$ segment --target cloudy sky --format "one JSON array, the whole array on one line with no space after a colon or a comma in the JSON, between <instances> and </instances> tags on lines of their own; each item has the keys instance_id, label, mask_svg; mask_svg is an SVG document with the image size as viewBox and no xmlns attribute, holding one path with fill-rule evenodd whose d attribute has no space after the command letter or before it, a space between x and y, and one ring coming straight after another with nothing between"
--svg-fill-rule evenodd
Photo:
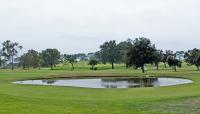
<instances>
[{"instance_id":1,"label":"cloudy sky","mask_svg":"<svg viewBox=\"0 0 200 114\"><path fill-rule=\"evenodd\" d=\"M93 52L99 50L99 45L108 40L115 40L118 42L125 40L130 37L131 38L141 37L143 36L151 39L155 43L157 47L162 49L183 50L191 49L195 47L200 48L200 0L0 0L0 43L8 39L19 42L23 45L25 51L28 49L35 49L39 51L48 48L57 48L64 53Z\"/></svg>"}]
</instances>

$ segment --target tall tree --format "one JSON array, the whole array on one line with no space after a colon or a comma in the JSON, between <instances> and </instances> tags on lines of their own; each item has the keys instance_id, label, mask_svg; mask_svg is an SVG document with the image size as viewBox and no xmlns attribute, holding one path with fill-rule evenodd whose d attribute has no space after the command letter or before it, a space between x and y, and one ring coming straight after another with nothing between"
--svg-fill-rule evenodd
<instances>
[{"instance_id":1,"label":"tall tree","mask_svg":"<svg viewBox=\"0 0 200 114\"><path fill-rule=\"evenodd\" d=\"M128 59L128 65L130 66L134 66L137 70L137 68L141 68L143 73L145 72L145 64L152 63L153 63L154 59L154 54L156 51L155 45L151 43L150 39L149 39L142 37L141 38L137 38L133 41L133 45L129 51L127 55Z\"/></svg>"},{"instance_id":2,"label":"tall tree","mask_svg":"<svg viewBox=\"0 0 200 114\"><path fill-rule=\"evenodd\" d=\"M56 49L45 49L47 50L43 50L42 53L42 57L44 61L44 65L46 66L50 66L51 68L52 71L53 69L53 67L57 66L55 65L59 63L60 56L60 52Z\"/></svg>"},{"instance_id":3,"label":"tall tree","mask_svg":"<svg viewBox=\"0 0 200 114\"><path fill-rule=\"evenodd\" d=\"M119 51L117 47L116 41L114 40L112 41L106 42L102 45L100 47L101 51L100 49L101 59L101 61L104 63L108 62L111 63L112 67L113 70L114 68L114 63L118 61L120 55Z\"/></svg>"},{"instance_id":4,"label":"tall tree","mask_svg":"<svg viewBox=\"0 0 200 114\"><path fill-rule=\"evenodd\" d=\"M200 64L200 49L195 48L192 50L190 50L185 53L184 57L186 62L190 64L191 65L195 65L197 68L199 72L200 68L199 70Z\"/></svg>"},{"instance_id":5,"label":"tall tree","mask_svg":"<svg viewBox=\"0 0 200 114\"><path fill-rule=\"evenodd\" d=\"M4 42L3 43L3 55L6 59L10 61L10 63L12 66L12 71L14 68L14 61L16 55L17 57L18 51L22 49L22 46L17 43L18 42L13 42L9 40L8 40Z\"/></svg>"},{"instance_id":6,"label":"tall tree","mask_svg":"<svg viewBox=\"0 0 200 114\"><path fill-rule=\"evenodd\" d=\"M159 66L158 66L162 59L162 52L164 51L160 50L158 50L153 53L154 54L153 57L153 63L155 64L157 71L159 68Z\"/></svg>"},{"instance_id":7,"label":"tall tree","mask_svg":"<svg viewBox=\"0 0 200 114\"><path fill-rule=\"evenodd\" d=\"M126 41L120 42L117 46L120 54L119 59L119 61L125 63L126 64L126 68L128 68L127 60L128 62L127 58L127 54L132 45L132 42L134 42L130 39L129 39Z\"/></svg>"}]
</instances>

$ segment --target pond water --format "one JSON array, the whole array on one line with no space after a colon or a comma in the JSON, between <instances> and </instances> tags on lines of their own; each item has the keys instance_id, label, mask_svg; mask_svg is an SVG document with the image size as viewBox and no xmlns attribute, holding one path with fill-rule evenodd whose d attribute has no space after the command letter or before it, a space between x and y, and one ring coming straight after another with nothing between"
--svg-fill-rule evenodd
<instances>
[{"instance_id":1,"label":"pond water","mask_svg":"<svg viewBox=\"0 0 200 114\"><path fill-rule=\"evenodd\" d=\"M36 80L32 80L18 81L13 83L20 84L26 84L41 85L45 85L62 86L81 87L88 88L131 88L150 87L155 87L166 86L170 86L184 84L192 83L192 81L187 79L177 78L165 78L161 77L157 78L139 78L121 77L101 77L97 78L87 78L81 79L83 78L75 79L66 78L62 79L48 79Z\"/></svg>"}]
</instances>

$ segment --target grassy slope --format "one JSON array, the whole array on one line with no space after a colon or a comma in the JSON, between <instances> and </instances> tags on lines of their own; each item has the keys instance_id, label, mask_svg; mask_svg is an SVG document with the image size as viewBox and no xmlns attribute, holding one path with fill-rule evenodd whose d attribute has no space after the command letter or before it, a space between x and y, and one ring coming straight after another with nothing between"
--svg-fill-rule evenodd
<instances>
[{"instance_id":1,"label":"grassy slope","mask_svg":"<svg viewBox=\"0 0 200 114\"><path fill-rule=\"evenodd\" d=\"M171 113L190 114L200 114L200 72L196 71L195 67L189 67L185 65L182 69L178 70L178 72L174 72L170 69L166 69L162 68L158 71L153 70L149 65L148 75L161 76L175 76L188 78L193 80L195 82L193 84L189 84L176 86L167 87L149 88L125 89L90 89L84 88L62 87L45 86L25 85L18 85L10 83L16 80L39 78L43 77L70 76L117 76L138 76L143 75L140 70L124 69L123 65L117 65L115 70L106 69L111 65L99 65L98 68L102 70L94 71L89 71L86 63L80 63L76 65L75 71L70 71L69 65L65 66L60 65L53 71L49 71L48 69L44 69L40 71L36 70L22 71L24 70L17 70L13 71L9 70L0 70L0 114L58 114L102 114L106 113L115 114L150 114L148 113L157 114L167 114ZM161 67L164 65L160 65Z\"/></svg>"}]
</instances>

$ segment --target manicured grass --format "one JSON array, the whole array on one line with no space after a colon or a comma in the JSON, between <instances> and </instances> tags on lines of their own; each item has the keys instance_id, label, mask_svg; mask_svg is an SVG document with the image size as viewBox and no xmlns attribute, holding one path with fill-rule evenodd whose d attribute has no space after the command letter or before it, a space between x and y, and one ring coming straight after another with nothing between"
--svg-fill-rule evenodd
<instances>
[{"instance_id":1,"label":"manicured grass","mask_svg":"<svg viewBox=\"0 0 200 114\"><path fill-rule=\"evenodd\" d=\"M87 63L77 63L76 69L73 71L70 70L70 66L57 65L59 66L53 72L46 68L41 70L34 69L30 70L22 70L18 69L13 71L9 70L0 70L0 114L200 114L200 72L196 71L196 68L192 66L187 66L184 64L183 68L179 69L175 72L169 68L165 69L163 64L160 64L160 70L156 71L151 65L148 65L148 72L142 75L141 70L125 69L123 65L118 64L114 70L108 69L112 67L109 64L105 65L100 65L97 67L101 70L95 71L90 71ZM121 89L92 89L86 88L64 87L47 86L31 85L21 85L13 84L14 81L19 80L32 79L54 77L89 76L142 76L144 75L159 76L182 77L190 79L194 81L194 83L190 84L167 87L147 88Z\"/></svg>"}]
</instances>

